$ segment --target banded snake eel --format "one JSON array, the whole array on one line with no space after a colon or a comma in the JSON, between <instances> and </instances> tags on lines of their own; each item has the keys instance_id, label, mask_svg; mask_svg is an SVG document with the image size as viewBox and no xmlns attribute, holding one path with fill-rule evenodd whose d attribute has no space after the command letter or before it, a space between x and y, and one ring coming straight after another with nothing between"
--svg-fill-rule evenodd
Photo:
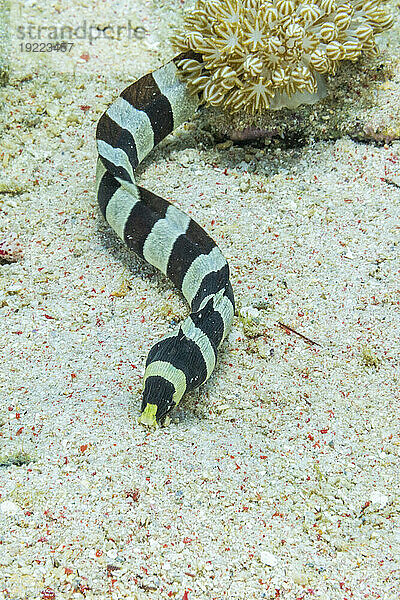
<instances>
[{"instance_id":1,"label":"banded snake eel","mask_svg":"<svg viewBox=\"0 0 400 600\"><path fill-rule=\"evenodd\" d=\"M232 287L229 278L228 263L211 237L197 223L171 203L135 183L134 170L156 145L176 128L191 118L200 104L198 96L190 95L186 86L179 78L177 63L184 58L196 56L191 51L179 55L158 69L145 75L125 89L100 118L96 132L98 156L96 174L97 197L100 209L108 224L130 249L167 276L183 294L191 309L189 316L171 333L167 334L151 348L146 362L140 422L145 425L163 424L171 410L178 404L185 393L198 387L208 379L215 367L218 348L228 333L232 323L235 307Z\"/></svg>"}]
</instances>

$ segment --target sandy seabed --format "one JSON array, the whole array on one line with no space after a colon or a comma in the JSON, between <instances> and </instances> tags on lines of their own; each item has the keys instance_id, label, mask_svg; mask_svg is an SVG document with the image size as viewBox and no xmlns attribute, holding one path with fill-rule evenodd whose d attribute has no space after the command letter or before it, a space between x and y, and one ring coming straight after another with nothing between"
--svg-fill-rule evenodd
<instances>
[{"instance_id":1,"label":"sandy seabed","mask_svg":"<svg viewBox=\"0 0 400 600\"><path fill-rule=\"evenodd\" d=\"M15 3L13 19L24 24L127 22L147 30L144 39L78 40L69 53L19 54L17 38L9 85L0 90L1 174L0 189L0 363L0 598L16 600L98 599L261 600L327 600L396 599L400 596L399 413L399 290L400 142L362 143L345 136L334 141L312 140L289 150L283 142L253 145L217 144L197 121L179 129L150 154L138 173L140 184L167 198L196 219L215 239L229 261L238 309L232 331L220 352L218 365L210 380L181 404L168 427L150 432L137 424L145 358L152 344L187 314L187 306L168 280L133 255L120 243L98 213L94 189L96 155L94 132L99 116L125 86L174 55L167 42L172 25L181 19L182 3L172 0L165 4L76 1L66 8L60 3Z\"/></svg>"}]
</instances>

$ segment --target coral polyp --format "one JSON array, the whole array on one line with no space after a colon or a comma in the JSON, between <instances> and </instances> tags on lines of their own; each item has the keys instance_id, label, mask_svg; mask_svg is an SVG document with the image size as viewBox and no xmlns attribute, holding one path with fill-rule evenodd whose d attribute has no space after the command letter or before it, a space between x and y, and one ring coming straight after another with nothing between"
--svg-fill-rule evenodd
<instances>
[{"instance_id":1,"label":"coral polyp","mask_svg":"<svg viewBox=\"0 0 400 600\"><path fill-rule=\"evenodd\" d=\"M183 59L177 64L193 93L200 93L206 103L215 106L221 106L231 113L242 111L254 114L270 109L285 107L294 108L301 104L316 102L326 94L324 74L335 73L339 62L345 60L356 61L362 53L367 56L374 56L378 53L374 36L391 27L394 18L385 11L380 0L350 0L342 2L333 0L316 0L308 2L292 0L197 0L195 8L186 15L184 29L173 37L172 42L178 51L191 50L201 55L201 60Z\"/></svg>"}]
</instances>

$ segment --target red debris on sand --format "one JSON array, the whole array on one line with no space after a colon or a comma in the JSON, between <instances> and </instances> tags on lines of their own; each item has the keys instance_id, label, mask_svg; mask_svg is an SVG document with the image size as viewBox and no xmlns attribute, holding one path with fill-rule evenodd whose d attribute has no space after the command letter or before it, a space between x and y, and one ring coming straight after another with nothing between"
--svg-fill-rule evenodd
<instances>
[{"instance_id":1,"label":"red debris on sand","mask_svg":"<svg viewBox=\"0 0 400 600\"><path fill-rule=\"evenodd\" d=\"M9 264L17 262L23 257L22 246L18 240L15 236L11 236L0 240L0 265L5 264Z\"/></svg>"},{"instance_id":2,"label":"red debris on sand","mask_svg":"<svg viewBox=\"0 0 400 600\"><path fill-rule=\"evenodd\" d=\"M127 498L131 498L133 500L131 501L137 502L139 498L140 494L139 490L137 489L133 489L135 490L127 490L125 493Z\"/></svg>"},{"instance_id":3,"label":"red debris on sand","mask_svg":"<svg viewBox=\"0 0 400 600\"><path fill-rule=\"evenodd\" d=\"M41 591L41 598L44 600L55 600L56 594L55 596L55 591L51 588L50 587L46 587L45 589Z\"/></svg>"}]
</instances>

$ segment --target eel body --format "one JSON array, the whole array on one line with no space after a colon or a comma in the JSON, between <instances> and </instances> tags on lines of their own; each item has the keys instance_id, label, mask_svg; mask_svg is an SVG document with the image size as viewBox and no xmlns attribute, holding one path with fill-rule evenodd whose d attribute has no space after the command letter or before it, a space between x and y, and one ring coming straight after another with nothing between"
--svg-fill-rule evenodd
<instances>
[{"instance_id":1,"label":"eel body","mask_svg":"<svg viewBox=\"0 0 400 600\"><path fill-rule=\"evenodd\" d=\"M167 334L151 348L146 363L140 422L146 425L163 424L168 414L179 402L185 393L196 388L209 378L215 366L218 348L230 329L234 313L234 298L229 276L228 263L215 243L197 223L171 203L136 184L134 177L135 170L140 163L158 143L177 127L191 118L199 105L198 97L189 94L186 86L179 78L176 63L190 55L186 53L180 55L160 68L144 76L126 88L101 117L97 125L96 138L98 153L96 180L99 207L107 222L126 245L142 258L168 276L185 297L191 309L189 316L171 333Z\"/></svg>"}]
</instances>

